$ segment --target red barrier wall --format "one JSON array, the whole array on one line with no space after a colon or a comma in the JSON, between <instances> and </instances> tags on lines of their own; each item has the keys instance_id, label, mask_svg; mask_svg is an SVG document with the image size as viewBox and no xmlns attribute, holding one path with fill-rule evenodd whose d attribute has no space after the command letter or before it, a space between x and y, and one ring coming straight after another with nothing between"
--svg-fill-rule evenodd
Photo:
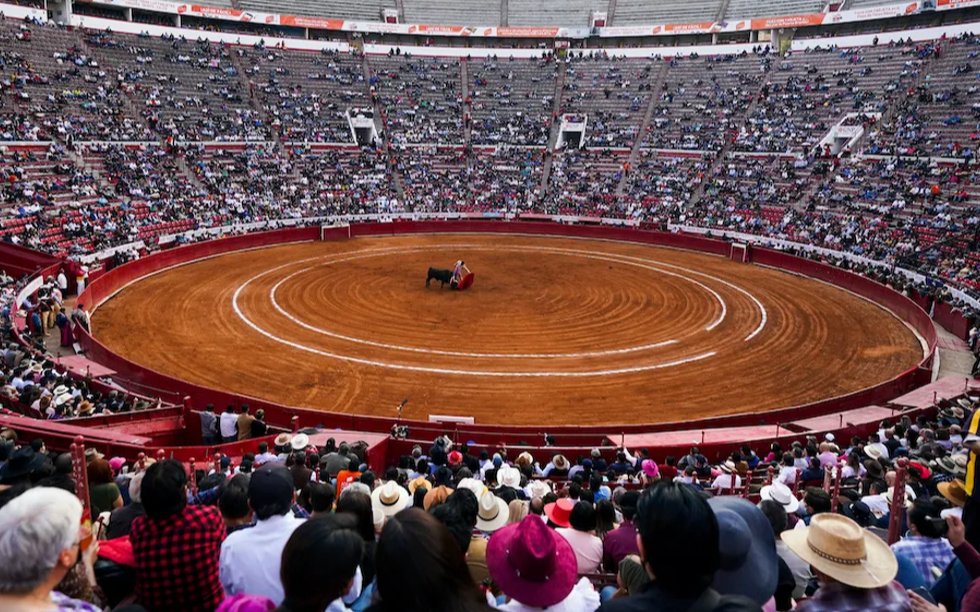
<instances>
[{"instance_id":1,"label":"red barrier wall","mask_svg":"<svg viewBox=\"0 0 980 612\"><path fill-rule=\"evenodd\" d=\"M604 435L781 423L885 402L930 381L929 367L937 340L934 327L927 314L905 297L870 280L827 265L764 249L755 249L752 258L758 263L817 278L849 290L883 305L918 330L929 346L929 356L920 365L888 381L849 395L763 413L733 415L682 422L621 426L549 427L548 432L581 440L583 446L594 446ZM186 382L146 368L117 355L87 334L79 332L78 337L89 358L119 372L120 377L154 388L169 389L190 397L194 408L199 409L209 402L217 406L249 404L255 409L264 407L269 424L288 428L292 416L298 416L301 427L317 426L365 431L388 432L394 419L316 411L290 407ZM424 233L474 232L510 234L532 234L617 240L686 249L727 256L730 247L723 241L692 235L645 231L623 227L562 225L542 222L512 222L497 220L465 220L358 224L350 227L351 236L379 236ZM318 239L319 227L281 230L222 239L171 249L122 266L95 280L80 298L84 304L97 305L127 284L148 274L205 257L233 251L282 243ZM543 428L482 425L460 427L422 422L410 422L412 439L430 439L445 432L463 440L481 438L488 443L499 444L535 443ZM335 231L346 238L346 227ZM188 428L195 429L197 423L188 423Z\"/></svg>"}]
</instances>

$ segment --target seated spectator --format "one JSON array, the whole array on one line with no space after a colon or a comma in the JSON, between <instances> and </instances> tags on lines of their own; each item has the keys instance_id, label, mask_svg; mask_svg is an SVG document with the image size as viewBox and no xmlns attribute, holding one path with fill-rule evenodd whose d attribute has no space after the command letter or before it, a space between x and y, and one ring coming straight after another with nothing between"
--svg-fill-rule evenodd
<instances>
[{"instance_id":1,"label":"seated spectator","mask_svg":"<svg viewBox=\"0 0 980 612\"><path fill-rule=\"evenodd\" d=\"M909 598L904 588L894 580L898 571L898 563L894 554L881 539L863 529L849 518L836 514L824 513L814 517L807 528L783 532L783 540L789 548L812 567L819 581L819 587L811 598L800 603L797 608L800 612L855 610L911 610Z\"/></svg>"},{"instance_id":2,"label":"seated spectator","mask_svg":"<svg viewBox=\"0 0 980 612\"><path fill-rule=\"evenodd\" d=\"M86 551L82 551L85 534L80 532L82 505L75 496L61 489L42 487L23 492L0 508L0 555L5 560L0 565L0 609L13 612L24 610L70 612L96 612L101 609L86 602L69 598L54 589L82 559L84 554L94 559L99 546L89 538Z\"/></svg>"},{"instance_id":3,"label":"seated spectator","mask_svg":"<svg viewBox=\"0 0 980 612\"><path fill-rule=\"evenodd\" d=\"M741 595L720 595L711 588L722 559L719 550L719 526L711 507L696 491L682 484L661 481L643 493L638 504L636 518L641 558L652 579L641 594L605 602L600 609L601 612L619 612L697 609L699 604L710 610L757 612L761 609L758 604Z\"/></svg>"},{"instance_id":4,"label":"seated spectator","mask_svg":"<svg viewBox=\"0 0 980 612\"><path fill-rule=\"evenodd\" d=\"M328 483L313 482L308 485L308 497L310 502L312 517L315 518L319 516L329 515L333 511L334 503L336 497L334 487Z\"/></svg>"},{"instance_id":5,"label":"seated spectator","mask_svg":"<svg viewBox=\"0 0 980 612\"><path fill-rule=\"evenodd\" d=\"M571 546L566 539L547 527L534 516L527 516L522 522L504 527L491 537L487 550L487 564L492 578L509 600L497 609L512 612L552 608L560 610L591 611L597 607L599 598L586 577L577 581L577 561Z\"/></svg>"},{"instance_id":6,"label":"seated spectator","mask_svg":"<svg viewBox=\"0 0 980 612\"><path fill-rule=\"evenodd\" d=\"M146 472L136 473L130 480L129 487L130 504L112 511L110 516L106 533L106 539L112 539L129 535L131 524L136 517L146 515L145 510L141 501L141 484Z\"/></svg>"},{"instance_id":7,"label":"seated spectator","mask_svg":"<svg viewBox=\"0 0 980 612\"><path fill-rule=\"evenodd\" d=\"M228 534L244 529L252 527L254 523L253 511L249 505L248 498L249 476L239 474L230 478L222 480L218 487L218 501L217 505L220 512Z\"/></svg>"},{"instance_id":8,"label":"seated spectator","mask_svg":"<svg viewBox=\"0 0 980 612\"><path fill-rule=\"evenodd\" d=\"M254 527L229 534L221 545L220 556L220 572L221 582L227 595L244 594L265 596L278 605L282 602L283 596L280 572L281 551L292 534L303 522L294 517L291 509L295 496L290 471L277 463L260 467L249 477L248 490L248 502L257 520Z\"/></svg>"},{"instance_id":9,"label":"seated spectator","mask_svg":"<svg viewBox=\"0 0 980 612\"><path fill-rule=\"evenodd\" d=\"M388 520L378 540L375 559L378 592L381 601L368 608L368 612L488 612L493 609L486 604L485 597L472 580L458 545L448 529L431 515L419 509L411 508L398 513Z\"/></svg>"},{"instance_id":10,"label":"seated spectator","mask_svg":"<svg viewBox=\"0 0 980 612\"><path fill-rule=\"evenodd\" d=\"M618 528L606 533L603 542L603 566L606 571L612 573L617 572L619 564L626 556L639 553L637 542L637 533L633 523L640 494L636 491L626 491L620 499L619 504L622 515L622 521Z\"/></svg>"},{"instance_id":11,"label":"seated spectator","mask_svg":"<svg viewBox=\"0 0 980 612\"><path fill-rule=\"evenodd\" d=\"M591 503L584 501L580 501L573 506L569 518L570 528L561 528L556 531L571 544L577 560L577 570L579 574L590 574L598 571L603 555L603 542L593 534L596 526L596 513Z\"/></svg>"},{"instance_id":12,"label":"seated spectator","mask_svg":"<svg viewBox=\"0 0 980 612\"><path fill-rule=\"evenodd\" d=\"M332 515L313 520L301 522L286 543L281 556L281 579L284 601L274 612L304 612L313 611L336 612L349 612L342 598L351 591L354 584L359 562L363 552L363 541L354 528L355 519L348 515Z\"/></svg>"},{"instance_id":13,"label":"seated spectator","mask_svg":"<svg viewBox=\"0 0 980 612\"><path fill-rule=\"evenodd\" d=\"M187 478L183 465L175 460L162 460L147 468L141 487L141 495L146 514L133 520L130 533L136 565L136 595L140 603L154 612L212 612L224 597L219 575L220 546L225 537L226 531L219 512L213 507L187 505Z\"/></svg>"},{"instance_id":14,"label":"seated spectator","mask_svg":"<svg viewBox=\"0 0 980 612\"><path fill-rule=\"evenodd\" d=\"M934 582L933 568L943 571L954 558L953 548L945 538L946 523L940 516L940 511L933 502L927 499L916 499L908 511L907 516L909 535L891 545L891 550L897 555L904 555L909 558L921 574L926 587L931 587Z\"/></svg>"},{"instance_id":15,"label":"seated spectator","mask_svg":"<svg viewBox=\"0 0 980 612\"><path fill-rule=\"evenodd\" d=\"M118 487L114 482L112 470L109 461L100 458L90 462L87 467L89 486L89 493L92 516L96 517L103 512L110 512L123 506L123 500Z\"/></svg>"}]
</instances>

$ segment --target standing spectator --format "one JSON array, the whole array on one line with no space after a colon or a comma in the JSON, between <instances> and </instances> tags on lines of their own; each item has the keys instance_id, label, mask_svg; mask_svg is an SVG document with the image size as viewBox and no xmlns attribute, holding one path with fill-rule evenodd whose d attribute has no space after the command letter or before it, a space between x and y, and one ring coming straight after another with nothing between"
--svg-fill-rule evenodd
<instances>
[{"instance_id":1,"label":"standing spectator","mask_svg":"<svg viewBox=\"0 0 980 612\"><path fill-rule=\"evenodd\" d=\"M368 612L489 612L493 609L486 604L485 597L472 580L457 542L448 529L429 513L412 507L393 516L387 522L377 543L376 556L376 576L380 602L368 608Z\"/></svg>"},{"instance_id":2,"label":"standing spectator","mask_svg":"<svg viewBox=\"0 0 980 612\"><path fill-rule=\"evenodd\" d=\"M586 501L580 501L573 506L569 519L570 528L561 528L556 531L569 542L575 554L577 561L577 570L579 574L590 574L598 572L603 556L603 542L593 534L596 527L596 514L592 504Z\"/></svg>"},{"instance_id":3,"label":"standing spectator","mask_svg":"<svg viewBox=\"0 0 980 612\"><path fill-rule=\"evenodd\" d=\"M237 421L238 417L234 414L234 406L228 405L224 413L220 416L219 425L219 429L223 443L227 443L237 441Z\"/></svg>"},{"instance_id":4,"label":"standing spectator","mask_svg":"<svg viewBox=\"0 0 980 612\"><path fill-rule=\"evenodd\" d=\"M286 543L281 555L281 587L285 600L274 612L349 612L341 598L351 590L362 554L363 542L353 527L353 518L342 515L332 515L314 520L301 522Z\"/></svg>"},{"instance_id":5,"label":"standing spectator","mask_svg":"<svg viewBox=\"0 0 980 612\"><path fill-rule=\"evenodd\" d=\"M784 532L782 537L787 546L812 567L821 585L812 597L798 605L798 612L826 612L846 610L869 610L908 611L912 609L906 591L894 579L898 571L898 562L886 543L850 519L841 515L825 513L814 516L808 527Z\"/></svg>"},{"instance_id":6,"label":"standing spectator","mask_svg":"<svg viewBox=\"0 0 980 612\"><path fill-rule=\"evenodd\" d=\"M622 519L619 527L607 533L603 541L603 566L607 572L614 573L618 572L618 565L626 556L639 553L637 541L637 533L633 523L640 496L638 491L627 491L621 497L619 503Z\"/></svg>"},{"instance_id":7,"label":"standing spectator","mask_svg":"<svg viewBox=\"0 0 980 612\"><path fill-rule=\"evenodd\" d=\"M213 445L217 443L219 434L217 424L217 418L214 413L214 404L207 404L206 408L200 415L201 421L202 441L204 445Z\"/></svg>"},{"instance_id":8,"label":"standing spectator","mask_svg":"<svg viewBox=\"0 0 980 612\"><path fill-rule=\"evenodd\" d=\"M684 611L694 609L757 612L762 609L755 602L742 596L720 596L711 587L720 564L719 537L719 526L711 507L695 490L683 484L661 481L642 495L637 508L636 520L640 543L640 555L653 580L641 594L605 602L600 609L601 612L641 612L668 610Z\"/></svg>"},{"instance_id":9,"label":"standing spectator","mask_svg":"<svg viewBox=\"0 0 980 612\"><path fill-rule=\"evenodd\" d=\"M90 542L86 551L81 551L79 526L82 518L82 505L75 496L61 489L40 487L21 494L0 508L0 555L4 560L0 565L0 611L19 611L96 612L100 609L86 602L69 598L54 589L86 554L93 560L98 550L98 543Z\"/></svg>"},{"instance_id":10,"label":"standing spectator","mask_svg":"<svg viewBox=\"0 0 980 612\"><path fill-rule=\"evenodd\" d=\"M140 472L133 476L130 480L128 489L131 503L115 510L111 513L106 534L106 539L112 539L129 535L132 523L136 517L146 515L145 510L141 501L141 484L146 472Z\"/></svg>"},{"instance_id":11,"label":"standing spectator","mask_svg":"<svg viewBox=\"0 0 980 612\"><path fill-rule=\"evenodd\" d=\"M248 404L243 404L240 409L240 414L237 418L236 425L237 441L243 441L249 439L252 433L252 423L256 418L250 414L250 408Z\"/></svg>"},{"instance_id":12,"label":"standing spectator","mask_svg":"<svg viewBox=\"0 0 980 612\"><path fill-rule=\"evenodd\" d=\"M258 409L255 415L255 419L251 423L251 433L250 438L254 439L263 437L268 435L268 426L264 420L265 416L265 412L264 409Z\"/></svg>"},{"instance_id":13,"label":"standing spectator","mask_svg":"<svg viewBox=\"0 0 980 612\"><path fill-rule=\"evenodd\" d=\"M278 605L283 601L283 589L280 577L280 563L283 549L293 532L302 525L302 521L294 518L291 509L295 496L291 474L284 466L273 464L258 468L250 477L248 487L248 501L257 521L254 527L230 534L221 545L220 558L220 577L225 593L229 595L244 594L265 596Z\"/></svg>"},{"instance_id":14,"label":"standing spectator","mask_svg":"<svg viewBox=\"0 0 980 612\"><path fill-rule=\"evenodd\" d=\"M187 506L187 477L182 464L175 460L162 460L147 468L141 487L141 496L147 515L134 519L130 532L136 566L135 592L140 603L153 612L213 612L224 596L219 576L220 546L226 532L220 513L211 506Z\"/></svg>"}]
</instances>

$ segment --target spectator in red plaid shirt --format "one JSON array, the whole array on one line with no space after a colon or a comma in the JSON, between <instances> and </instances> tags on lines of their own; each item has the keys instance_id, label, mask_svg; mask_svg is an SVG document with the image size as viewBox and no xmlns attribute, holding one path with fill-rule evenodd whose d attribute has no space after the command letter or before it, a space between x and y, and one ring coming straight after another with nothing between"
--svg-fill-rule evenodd
<instances>
[{"instance_id":1,"label":"spectator in red plaid shirt","mask_svg":"<svg viewBox=\"0 0 980 612\"><path fill-rule=\"evenodd\" d=\"M187 478L182 464L174 460L163 460L149 467L142 482L141 493L146 515L134 519L130 533L136 564L136 592L139 602L151 612L213 612L225 596L219 578L219 554L226 532L220 513L215 507L187 506Z\"/></svg>"}]
</instances>

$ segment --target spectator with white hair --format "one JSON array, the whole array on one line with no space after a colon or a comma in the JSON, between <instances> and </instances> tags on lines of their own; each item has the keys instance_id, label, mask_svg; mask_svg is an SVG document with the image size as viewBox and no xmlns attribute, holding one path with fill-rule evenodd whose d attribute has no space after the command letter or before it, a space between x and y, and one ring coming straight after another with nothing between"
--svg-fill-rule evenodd
<instances>
[{"instance_id":1,"label":"spectator with white hair","mask_svg":"<svg viewBox=\"0 0 980 612\"><path fill-rule=\"evenodd\" d=\"M84 612L96 612L98 608L86 602L69 598L54 589L85 554L94 560L98 547L94 541L82 552L83 538L79 527L82 515L82 505L76 497L61 489L42 487L29 490L15 498L0 509L0 557L5 560L0 566L0 609L9 612L31 611Z\"/></svg>"}]
</instances>

